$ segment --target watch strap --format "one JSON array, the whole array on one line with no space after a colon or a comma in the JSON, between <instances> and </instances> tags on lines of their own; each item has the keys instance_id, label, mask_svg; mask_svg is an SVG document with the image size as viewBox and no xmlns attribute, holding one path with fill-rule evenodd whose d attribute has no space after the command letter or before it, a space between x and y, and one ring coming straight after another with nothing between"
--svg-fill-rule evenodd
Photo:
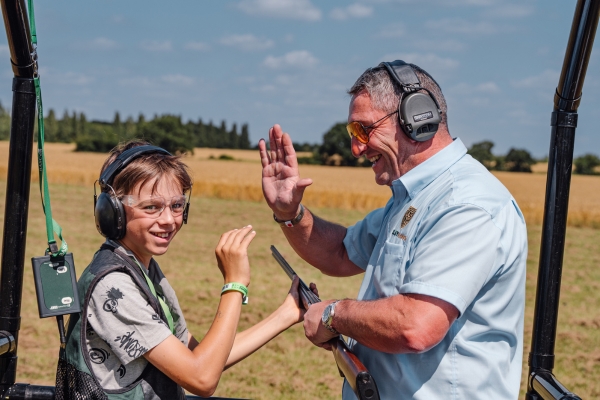
<instances>
[{"instance_id":1,"label":"watch strap","mask_svg":"<svg viewBox=\"0 0 600 400\"><path fill-rule=\"evenodd\" d=\"M300 210L297 216L294 218L290 220L279 220L273 212L273 215L274 221L278 223L283 226L284 225L289 228L292 228L293 226L298 224L302 219L304 215L305 211L304 205L300 204Z\"/></svg>"}]
</instances>

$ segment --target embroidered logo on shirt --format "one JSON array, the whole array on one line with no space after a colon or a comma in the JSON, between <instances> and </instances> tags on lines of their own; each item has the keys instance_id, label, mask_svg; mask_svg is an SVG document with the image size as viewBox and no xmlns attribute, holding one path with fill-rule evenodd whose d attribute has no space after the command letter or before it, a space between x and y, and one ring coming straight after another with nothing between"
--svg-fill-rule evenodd
<instances>
[{"instance_id":1,"label":"embroidered logo on shirt","mask_svg":"<svg viewBox=\"0 0 600 400\"><path fill-rule=\"evenodd\" d=\"M407 239L405 235L400 233L399 231L395 230L393 230L392 233L392 235L397 237L404 241Z\"/></svg>"},{"instance_id":2,"label":"embroidered logo on shirt","mask_svg":"<svg viewBox=\"0 0 600 400\"><path fill-rule=\"evenodd\" d=\"M415 214L417 210L417 209L412 206L410 206L404 215L400 227L403 228L408 224Z\"/></svg>"}]
</instances>

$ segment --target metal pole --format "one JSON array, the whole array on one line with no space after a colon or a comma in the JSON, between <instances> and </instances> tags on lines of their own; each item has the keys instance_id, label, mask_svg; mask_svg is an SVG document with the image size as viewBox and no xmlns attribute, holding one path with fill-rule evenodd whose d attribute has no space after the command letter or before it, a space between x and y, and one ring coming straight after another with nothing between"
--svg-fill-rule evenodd
<instances>
[{"instance_id":1,"label":"metal pole","mask_svg":"<svg viewBox=\"0 0 600 400\"><path fill-rule=\"evenodd\" d=\"M600 0L578 0L575 12L562 70L554 100L554 109L551 120L551 135L543 226L531 350L529 357L529 373L527 399L578 398L564 389L552 375L555 357L554 353L565 237L575 132L577 124L577 111L582 93L582 89L600 15ZM553 390L540 390L542 381L547 382L554 381Z\"/></svg>"},{"instance_id":2,"label":"metal pole","mask_svg":"<svg viewBox=\"0 0 600 400\"><path fill-rule=\"evenodd\" d=\"M29 201L32 149L36 101L33 80L35 69L35 61L32 55L32 48L24 0L0 0L11 56L12 67L14 72L12 113L5 208L0 280L0 330L6 331L15 338L14 350L0 357L0 394L2 395L15 383L17 364L18 333L20 325L20 315Z\"/></svg>"}]
</instances>

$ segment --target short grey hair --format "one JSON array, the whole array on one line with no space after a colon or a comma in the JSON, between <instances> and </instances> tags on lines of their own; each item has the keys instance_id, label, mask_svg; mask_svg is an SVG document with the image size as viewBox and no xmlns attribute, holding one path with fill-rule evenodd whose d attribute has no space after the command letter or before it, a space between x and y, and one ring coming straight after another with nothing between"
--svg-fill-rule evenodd
<instances>
[{"instance_id":1,"label":"short grey hair","mask_svg":"<svg viewBox=\"0 0 600 400\"><path fill-rule=\"evenodd\" d=\"M385 67L380 66L367 69L357 80L352 87L348 90L348 94L354 97L364 91L368 94L375 109L382 111L386 113L390 113L398 109L402 91L400 85L391 79ZM413 64L409 64L417 76L420 82L422 87L429 90L437 102L441 111L442 111L440 124L447 127L447 105L444 96L438 83L425 71L419 67Z\"/></svg>"}]
</instances>

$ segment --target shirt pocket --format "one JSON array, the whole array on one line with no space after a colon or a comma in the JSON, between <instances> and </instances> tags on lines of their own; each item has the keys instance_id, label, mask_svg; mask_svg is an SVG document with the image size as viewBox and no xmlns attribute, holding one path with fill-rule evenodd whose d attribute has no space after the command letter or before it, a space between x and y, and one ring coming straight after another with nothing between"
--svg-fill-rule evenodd
<instances>
[{"instance_id":1,"label":"shirt pocket","mask_svg":"<svg viewBox=\"0 0 600 400\"><path fill-rule=\"evenodd\" d=\"M374 269L373 280L374 287L380 297L387 297L395 295L399 293L399 288L404 276L404 262L406 245L404 241L400 241L400 243L394 243L386 241L382 249L380 256Z\"/></svg>"}]
</instances>

